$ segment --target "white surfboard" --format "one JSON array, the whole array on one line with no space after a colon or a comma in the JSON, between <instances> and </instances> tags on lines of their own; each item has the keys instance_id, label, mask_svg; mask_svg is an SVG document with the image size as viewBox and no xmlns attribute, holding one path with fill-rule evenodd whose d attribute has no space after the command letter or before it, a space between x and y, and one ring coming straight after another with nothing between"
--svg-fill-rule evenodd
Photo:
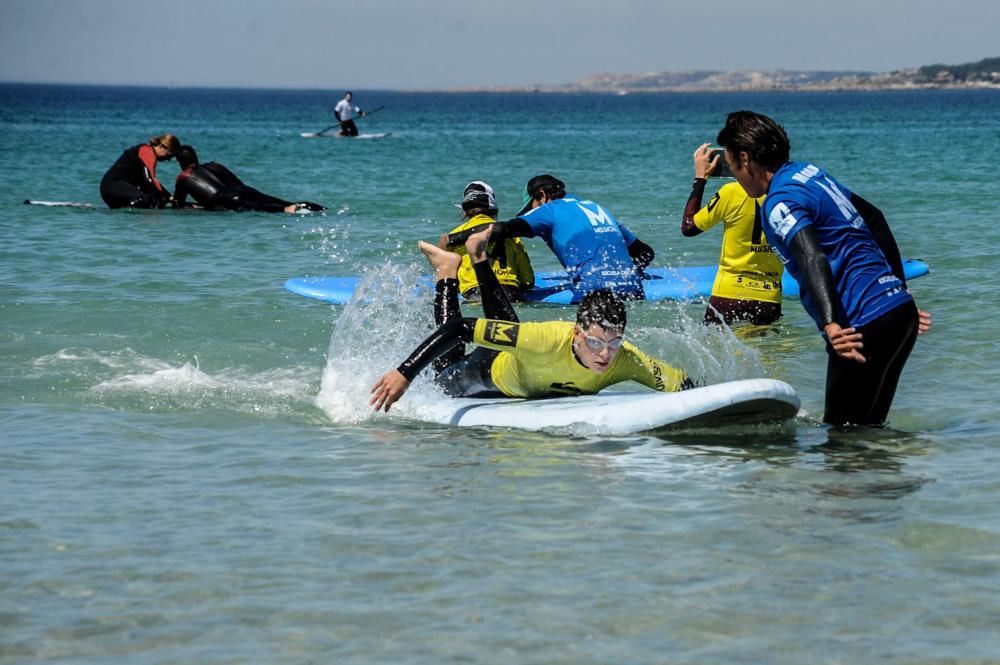
<instances>
[{"instance_id":1,"label":"white surfboard","mask_svg":"<svg viewBox=\"0 0 1000 665\"><path fill-rule=\"evenodd\" d=\"M347 137L333 132L327 133L304 132L299 135L304 138L342 138L365 139L380 139L389 137L393 134L391 132L379 133L362 133L352 137Z\"/></svg>"},{"instance_id":2,"label":"white surfboard","mask_svg":"<svg viewBox=\"0 0 1000 665\"><path fill-rule=\"evenodd\" d=\"M421 408L420 420L461 427L498 427L531 430L572 429L594 434L628 434L680 428L695 428L786 420L798 414L800 401L793 387L779 380L761 378L732 381L673 393L608 391L593 395L544 399L502 399L458 398L442 400Z\"/></svg>"},{"instance_id":3,"label":"white surfboard","mask_svg":"<svg viewBox=\"0 0 1000 665\"><path fill-rule=\"evenodd\" d=\"M30 205L34 205L52 207L65 207L88 208L92 208L97 207L90 203L76 202L52 201L26 199L23 204Z\"/></svg>"}]
</instances>

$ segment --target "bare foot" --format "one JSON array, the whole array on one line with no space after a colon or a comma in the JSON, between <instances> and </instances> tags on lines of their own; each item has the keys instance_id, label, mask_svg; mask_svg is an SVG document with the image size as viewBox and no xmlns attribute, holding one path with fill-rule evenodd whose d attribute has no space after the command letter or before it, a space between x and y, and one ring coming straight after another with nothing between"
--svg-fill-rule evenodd
<instances>
[{"instance_id":1,"label":"bare foot","mask_svg":"<svg viewBox=\"0 0 1000 665\"><path fill-rule=\"evenodd\" d=\"M418 249L425 255L431 265L435 270L435 280L439 280L448 278L452 279L457 278L458 269L461 262L461 257L453 252L450 252L425 241L418 241Z\"/></svg>"},{"instance_id":2,"label":"bare foot","mask_svg":"<svg viewBox=\"0 0 1000 665\"><path fill-rule=\"evenodd\" d=\"M477 233L471 235L466 239L465 247L472 263L478 263L487 260L487 250L492 231L492 224L485 229Z\"/></svg>"}]
</instances>

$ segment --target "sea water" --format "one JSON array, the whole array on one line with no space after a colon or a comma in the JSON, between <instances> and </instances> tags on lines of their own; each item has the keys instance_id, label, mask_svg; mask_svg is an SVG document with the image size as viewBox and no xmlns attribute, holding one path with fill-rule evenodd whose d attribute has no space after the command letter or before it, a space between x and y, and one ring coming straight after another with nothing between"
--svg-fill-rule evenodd
<instances>
[{"instance_id":1,"label":"sea water","mask_svg":"<svg viewBox=\"0 0 1000 665\"><path fill-rule=\"evenodd\" d=\"M996 319L998 207L993 174L1000 141L1000 94L995 91L867 93L597 95L356 93L361 108L386 108L358 122L362 132L392 132L385 140L301 139L329 125L340 92L1 86L0 102L0 662L147 663L640 663L1000 663L1000 431ZM697 145L713 140L727 113L744 107L768 113L788 128L794 157L813 161L884 210L904 256L925 259L932 273L910 284L918 304L934 315L934 328L914 348L885 431L834 432L821 424L825 357L820 337L796 299L786 302L782 322L766 330L711 331L700 325L704 302L631 304L629 335L643 348L710 382L767 375L791 383L802 397L802 412L789 424L597 438L583 431L459 430L420 422L421 410L444 398L422 377L389 416L368 410L368 388L431 330L430 293L411 290L427 270L414 245L455 227L463 186L479 178L496 187L502 219L518 211L525 180L546 171L564 179L573 193L597 200L655 249L657 266L706 265L718 260L719 232L684 239L678 231ZM169 131L269 195L324 204L327 212L308 215L106 210L97 194L100 177L123 149ZM357 274L378 296L335 308L282 290L289 276ZM522 305L524 320L571 317L571 309ZM24 199L90 202L94 209L26 207ZM527 241L536 270L557 267L544 244ZM171 188L178 168L170 161L157 170Z\"/></svg>"}]
</instances>

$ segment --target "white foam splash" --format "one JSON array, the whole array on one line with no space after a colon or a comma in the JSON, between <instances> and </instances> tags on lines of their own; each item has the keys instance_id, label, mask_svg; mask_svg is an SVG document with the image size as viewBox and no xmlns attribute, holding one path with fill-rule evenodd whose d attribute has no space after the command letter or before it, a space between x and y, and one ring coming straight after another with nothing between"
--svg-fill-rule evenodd
<instances>
[{"instance_id":1,"label":"white foam splash","mask_svg":"<svg viewBox=\"0 0 1000 665\"><path fill-rule=\"evenodd\" d=\"M388 263L371 269L363 275L354 296L335 322L319 393L314 403L335 423L356 423L375 416L374 411L368 404L371 387L381 375L397 366L411 349L427 336L433 327L431 287L422 269L413 264L405 265ZM418 379L393 411L401 415L414 414L424 394L436 395L438 399L446 399L424 379Z\"/></svg>"}]
</instances>

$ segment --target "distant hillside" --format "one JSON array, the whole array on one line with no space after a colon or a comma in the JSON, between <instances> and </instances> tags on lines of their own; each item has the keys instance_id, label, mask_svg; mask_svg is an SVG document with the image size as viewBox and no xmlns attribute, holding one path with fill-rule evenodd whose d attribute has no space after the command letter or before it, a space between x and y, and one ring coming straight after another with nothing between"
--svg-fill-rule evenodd
<instances>
[{"instance_id":1,"label":"distant hillside","mask_svg":"<svg viewBox=\"0 0 1000 665\"><path fill-rule=\"evenodd\" d=\"M788 71L784 70L764 71L749 70L737 71L660 71L637 74L596 74L568 84L557 85L489 89L495 91L586 92L626 94L630 93L653 92L765 91L770 90L805 91L921 89L926 88L964 88L975 87L1000 88L1000 58L988 58L975 63L956 65L931 65L885 73L854 71Z\"/></svg>"},{"instance_id":2,"label":"distant hillside","mask_svg":"<svg viewBox=\"0 0 1000 665\"><path fill-rule=\"evenodd\" d=\"M947 65L937 64L920 67L917 74L926 82L952 81L957 82L985 82L995 84L1000 83L1000 57L984 59L978 62L959 65Z\"/></svg>"}]
</instances>

